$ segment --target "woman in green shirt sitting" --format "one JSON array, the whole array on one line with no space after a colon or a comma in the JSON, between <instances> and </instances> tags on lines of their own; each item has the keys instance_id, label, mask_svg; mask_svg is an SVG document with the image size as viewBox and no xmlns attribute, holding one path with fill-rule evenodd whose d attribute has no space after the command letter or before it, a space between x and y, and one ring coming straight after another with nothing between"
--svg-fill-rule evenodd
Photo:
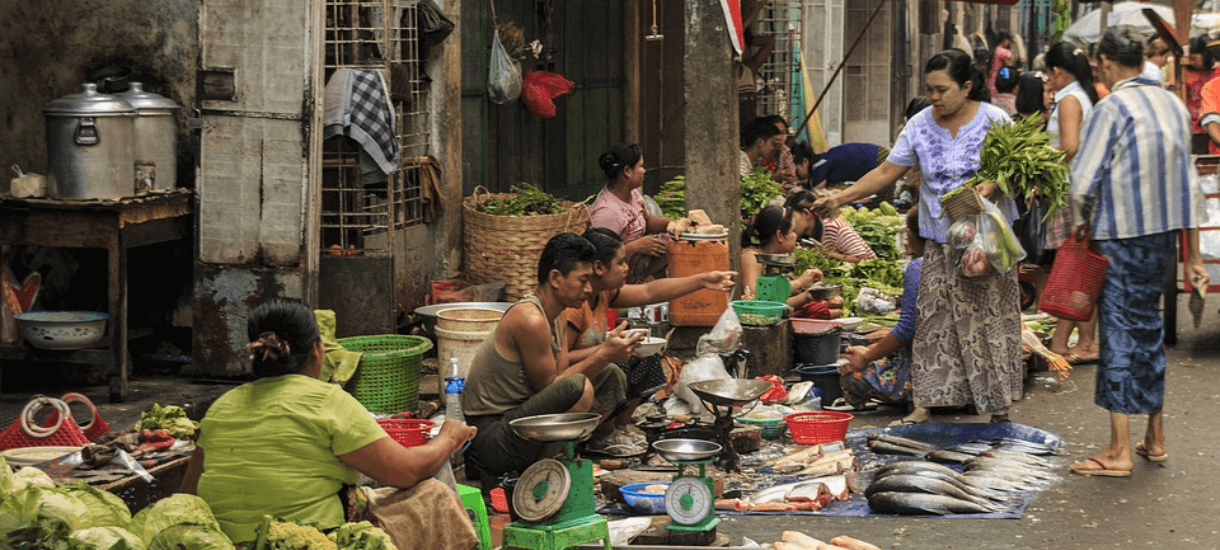
<instances>
[{"instance_id":1,"label":"woman in green shirt sitting","mask_svg":"<svg viewBox=\"0 0 1220 550\"><path fill-rule=\"evenodd\" d=\"M445 421L438 436L423 446L407 448L393 441L360 403L338 386L319 380L325 354L313 312L301 301L277 298L260 305L249 315L248 328L250 355L256 380L225 393L209 409L200 426L199 438L184 480L183 492L197 494L208 503L222 528L234 543L255 540L255 529L264 514L292 521L310 521L324 531L345 523L344 509L339 494L345 484L354 484L362 473L384 486L407 489L428 481L447 461L451 454L474 436L476 429L455 421ZM432 527L452 530L456 525Z\"/></svg>"}]
</instances>

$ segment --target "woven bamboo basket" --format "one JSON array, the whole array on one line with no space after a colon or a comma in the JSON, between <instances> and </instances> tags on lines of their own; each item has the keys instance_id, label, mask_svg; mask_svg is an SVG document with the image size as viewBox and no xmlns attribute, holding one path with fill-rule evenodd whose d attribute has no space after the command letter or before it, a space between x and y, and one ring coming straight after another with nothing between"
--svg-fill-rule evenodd
<instances>
[{"instance_id":1,"label":"woven bamboo basket","mask_svg":"<svg viewBox=\"0 0 1220 550\"><path fill-rule=\"evenodd\" d=\"M942 199L941 204L942 210L947 213L951 221L956 221L968 218L982 213L984 209L981 196L975 188L971 188L955 194L947 200Z\"/></svg>"},{"instance_id":2,"label":"woven bamboo basket","mask_svg":"<svg viewBox=\"0 0 1220 550\"><path fill-rule=\"evenodd\" d=\"M510 216L485 214L475 209L478 204L491 199L508 199L514 194L489 194L481 186L463 200L463 259L465 279L476 284L504 280L506 300L513 302L530 295L537 284L538 263L543 249L550 238L562 232L583 233L588 226L589 212L586 204L560 201L567 211L558 214L531 216Z\"/></svg>"}]
</instances>

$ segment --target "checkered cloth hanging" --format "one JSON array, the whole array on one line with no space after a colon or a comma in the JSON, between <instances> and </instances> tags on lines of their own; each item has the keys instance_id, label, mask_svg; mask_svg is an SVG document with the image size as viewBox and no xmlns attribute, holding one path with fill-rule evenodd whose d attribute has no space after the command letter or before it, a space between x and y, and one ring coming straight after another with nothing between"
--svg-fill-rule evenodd
<instances>
[{"instance_id":1,"label":"checkered cloth hanging","mask_svg":"<svg viewBox=\"0 0 1220 550\"><path fill-rule=\"evenodd\" d=\"M339 69L332 76L326 87L325 124L326 128L324 135L328 138L335 135L346 134L360 144L362 148L386 175L392 173L398 168L400 152L395 134L395 118L384 77L380 69Z\"/></svg>"}]
</instances>

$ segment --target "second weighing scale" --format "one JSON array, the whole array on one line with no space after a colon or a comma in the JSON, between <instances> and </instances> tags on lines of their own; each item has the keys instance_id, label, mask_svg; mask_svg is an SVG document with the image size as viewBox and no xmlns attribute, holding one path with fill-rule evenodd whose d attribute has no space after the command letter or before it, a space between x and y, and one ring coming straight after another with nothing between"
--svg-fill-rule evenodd
<instances>
[{"instance_id":1,"label":"second weighing scale","mask_svg":"<svg viewBox=\"0 0 1220 550\"><path fill-rule=\"evenodd\" d=\"M716 527L722 521L714 515L714 480L706 474L706 468L722 450L721 444L695 439L667 439L654 442L653 447L661 457L678 466L678 473L667 489L664 500L667 514L672 520L667 529L672 534L682 533L694 539L690 543L702 545L710 544L715 538ZM688 467L692 473L697 467L698 475L688 474Z\"/></svg>"},{"instance_id":2,"label":"second weighing scale","mask_svg":"<svg viewBox=\"0 0 1220 550\"><path fill-rule=\"evenodd\" d=\"M795 270L796 260L792 255L782 254L757 254L757 261L763 265L763 270L756 280L756 286L755 299L760 301L785 302L791 295L791 283L787 276Z\"/></svg>"}]
</instances>

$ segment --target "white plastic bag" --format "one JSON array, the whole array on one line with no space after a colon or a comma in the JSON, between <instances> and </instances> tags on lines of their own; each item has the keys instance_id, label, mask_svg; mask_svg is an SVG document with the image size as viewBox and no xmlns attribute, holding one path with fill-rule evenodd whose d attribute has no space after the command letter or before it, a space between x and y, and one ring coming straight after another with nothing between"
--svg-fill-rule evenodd
<instances>
[{"instance_id":1,"label":"white plastic bag","mask_svg":"<svg viewBox=\"0 0 1220 550\"><path fill-rule=\"evenodd\" d=\"M489 97L492 102L499 104L504 104L516 101L520 97L522 86L522 77L520 68L513 58L508 54L501 42L498 30L493 32L492 48L489 66L488 87Z\"/></svg>"},{"instance_id":2,"label":"white plastic bag","mask_svg":"<svg viewBox=\"0 0 1220 550\"><path fill-rule=\"evenodd\" d=\"M1000 273L1005 273L1026 257L1025 252L1002 211L992 201L983 201L985 211L978 215L978 234L976 238L991 265Z\"/></svg>"},{"instance_id":3,"label":"white plastic bag","mask_svg":"<svg viewBox=\"0 0 1220 550\"><path fill-rule=\"evenodd\" d=\"M861 288L856 301L857 306L860 312L866 315L886 315L897 309L897 299L876 289L868 287Z\"/></svg>"},{"instance_id":4,"label":"white plastic bag","mask_svg":"<svg viewBox=\"0 0 1220 550\"><path fill-rule=\"evenodd\" d=\"M687 386L691 383L708 380L719 380L731 378L718 354L710 353L701 355L684 366L674 387L675 394L689 405L694 412L698 413L703 410L701 400Z\"/></svg>"},{"instance_id":5,"label":"white plastic bag","mask_svg":"<svg viewBox=\"0 0 1220 550\"><path fill-rule=\"evenodd\" d=\"M726 353L732 353L738 351L743 333L743 329L737 314L730 306L724 311L711 331L699 338L696 348L696 355L701 356L705 354Z\"/></svg>"}]
</instances>

